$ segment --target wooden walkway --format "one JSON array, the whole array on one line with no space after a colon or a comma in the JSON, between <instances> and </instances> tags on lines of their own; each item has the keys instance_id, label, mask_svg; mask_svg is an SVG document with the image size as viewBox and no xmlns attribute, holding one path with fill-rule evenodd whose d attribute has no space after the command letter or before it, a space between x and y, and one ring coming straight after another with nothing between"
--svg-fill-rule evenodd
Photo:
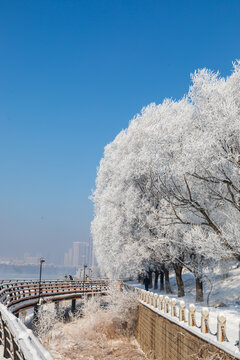
<instances>
[{"instance_id":1,"label":"wooden walkway","mask_svg":"<svg viewBox=\"0 0 240 360\"><path fill-rule=\"evenodd\" d=\"M108 282L100 280L101 281L59 281L50 280L48 281L42 281L40 286L38 281L2 281L0 284L0 302L5 305L8 309L10 311L16 315L21 311L35 306L39 304L43 304L51 302L56 302L81 298L84 296L90 296L99 294L104 295L106 294L108 286Z\"/></svg>"},{"instance_id":2,"label":"wooden walkway","mask_svg":"<svg viewBox=\"0 0 240 360\"><path fill-rule=\"evenodd\" d=\"M37 315L37 310L41 305L52 302L58 302L68 300L72 300L72 309L74 310L77 298L88 297L99 295L107 295L108 282L103 280L95 281L65 281L56 280L42 281L41 284L37 281L24 281L16 280L8 281L2 280L0 283L0 346L0 358L9 358L13 360L52 360L51 356L34 335L31 330L27 329L21 320L17 318L19 313L24 310L30 308L34 308Z\"/></svg>"}]
</instances>

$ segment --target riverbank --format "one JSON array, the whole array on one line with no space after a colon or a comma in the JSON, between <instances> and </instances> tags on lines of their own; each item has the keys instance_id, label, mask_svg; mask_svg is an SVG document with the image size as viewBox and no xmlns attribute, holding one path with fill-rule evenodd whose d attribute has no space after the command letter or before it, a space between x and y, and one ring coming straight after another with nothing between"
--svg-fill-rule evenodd
<instances>
[{"instance_id":1,"label":"riverbank","mask_svg":"<svg viewBox=\"0 0 240 360\"><path fill-rule=\"evenodd\" d=\"M147 360L147 358L140 348L135 338L122 335L120 329L113 319L112 323L106 326L105 319L99 320L97 326L93 326L87 317L86 319L79 319L68 324L58 323L52 332L50 333L44 338L43 343L44 347L48 349L53 357L54 360L103 360L124 360L128 359L135 360Z\"/></svg>"},{"instance_id":2,"label":"riverbank","mask_svg":"<svg viewBox=\"0 0 240 360\"><path fill-rule=\"evenodd\" d=\"M60 304L57 312L54 304L43 306L39 315L39 320L36 331L45 348L49 350L55 360L75 360L79 359L84 360L124 360L128 359L135 360L147 360L147 358L138 345L134 337L136 325L138 303L134 294L130 293L121 292L118 283L111 285L107 296L102 297L98 296L88 299L82 299L78 303L76 314L72 315L70 311L66 317L67 304Z\"/></svg>"}]
</instances>

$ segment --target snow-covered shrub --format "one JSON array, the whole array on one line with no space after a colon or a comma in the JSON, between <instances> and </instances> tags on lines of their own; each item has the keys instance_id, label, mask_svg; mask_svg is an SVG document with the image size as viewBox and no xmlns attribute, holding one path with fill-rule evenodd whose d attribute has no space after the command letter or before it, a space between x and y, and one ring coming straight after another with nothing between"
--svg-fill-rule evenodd
<instances>
[{"instance_id":1,"label":"snow-covered shrub","mask_svg":"<svg viewBox=\"0 0 240 360\"><path fill-rule=\"evenodd\" d=\"M138 305L134 293L120 290L119 282L112 282L109 287L106 300L100 297L93 297L85 302L82 310L84 318L88 320L88 325L93 328L100 327L102 333L109 337L113 338L117 336L129 336L133 335L137 318L137 307Z\"/></svg>"},{"instance_id":2,"label":"snow-covered shrub","mask_svg":"<svg viewBox=\"0 0 240 360\"><path fill-rule=\"evenodd\" d=\"M39 307L38 312L37 320L34 320L34 330L39 338L42 339L61 321L63 321L64 317L64 307L59 304L59 306L58 311L57 311L54 303L50 303Z\"/></svg>"}]
</instances>

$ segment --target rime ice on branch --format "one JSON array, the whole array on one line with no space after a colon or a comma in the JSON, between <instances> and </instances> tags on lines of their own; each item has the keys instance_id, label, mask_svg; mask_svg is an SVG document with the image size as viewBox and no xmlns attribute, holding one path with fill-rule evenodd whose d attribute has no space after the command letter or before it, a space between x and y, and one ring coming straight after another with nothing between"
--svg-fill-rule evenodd
<instances>
[{"instance_id":1,"label":"rime ice on branch","mask_svg":"<svg viewBox=\"0 0 240 360\"><path fill-rule=\"evenodd\" d=\"M240 91L240 63L236 62L231 76L223 78L218 74L205 69L197 71L192 75L192 82L188 95L177 101L167 99L161 105L151 104L146 107L130 122L129 127L118 134L113 142L107 145L98 170L95 192L92 197L95 207L95 217L92 223L92 233L96 247L97 260L102 269L108 276L115 277L136 273L146 261L154 260L169 264L176 264L176 258L184 259L192 269L200 287L204 268L222 259L233 258L240 261Z\"/></svg>"}]
</instances>

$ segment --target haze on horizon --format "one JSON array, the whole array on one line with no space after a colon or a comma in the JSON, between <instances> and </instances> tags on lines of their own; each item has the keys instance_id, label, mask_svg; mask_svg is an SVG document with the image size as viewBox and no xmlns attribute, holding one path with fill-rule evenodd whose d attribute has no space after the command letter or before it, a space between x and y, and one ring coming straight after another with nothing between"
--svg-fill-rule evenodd
<instances>
[{"instance_id":1,"label":"haze on horizon","mask_svg":"<svg viewBox=\"0 0 240 360\"><path fill-rule=\"evenodd\" d=\"M224 77L232 71L231 62L240 57L239 32L240 2L236 0L188 1L157 1L67 0L34 0L1 0L0 7L0 151L1 156L0 197L0 220L1 256L7 257L14 256L23 257L24 253L41 254L51 261L61 261L64 254L74 241L88 241L93 210L89 197L95 185L96 170L106 144L111 141L121 129L127 127L129 120L145 106L151 102L161 103L166 96L177 99L188 90L190 74L196 69L206 67L213 70L219 70Z\"/></svg>"}]
</instances>

